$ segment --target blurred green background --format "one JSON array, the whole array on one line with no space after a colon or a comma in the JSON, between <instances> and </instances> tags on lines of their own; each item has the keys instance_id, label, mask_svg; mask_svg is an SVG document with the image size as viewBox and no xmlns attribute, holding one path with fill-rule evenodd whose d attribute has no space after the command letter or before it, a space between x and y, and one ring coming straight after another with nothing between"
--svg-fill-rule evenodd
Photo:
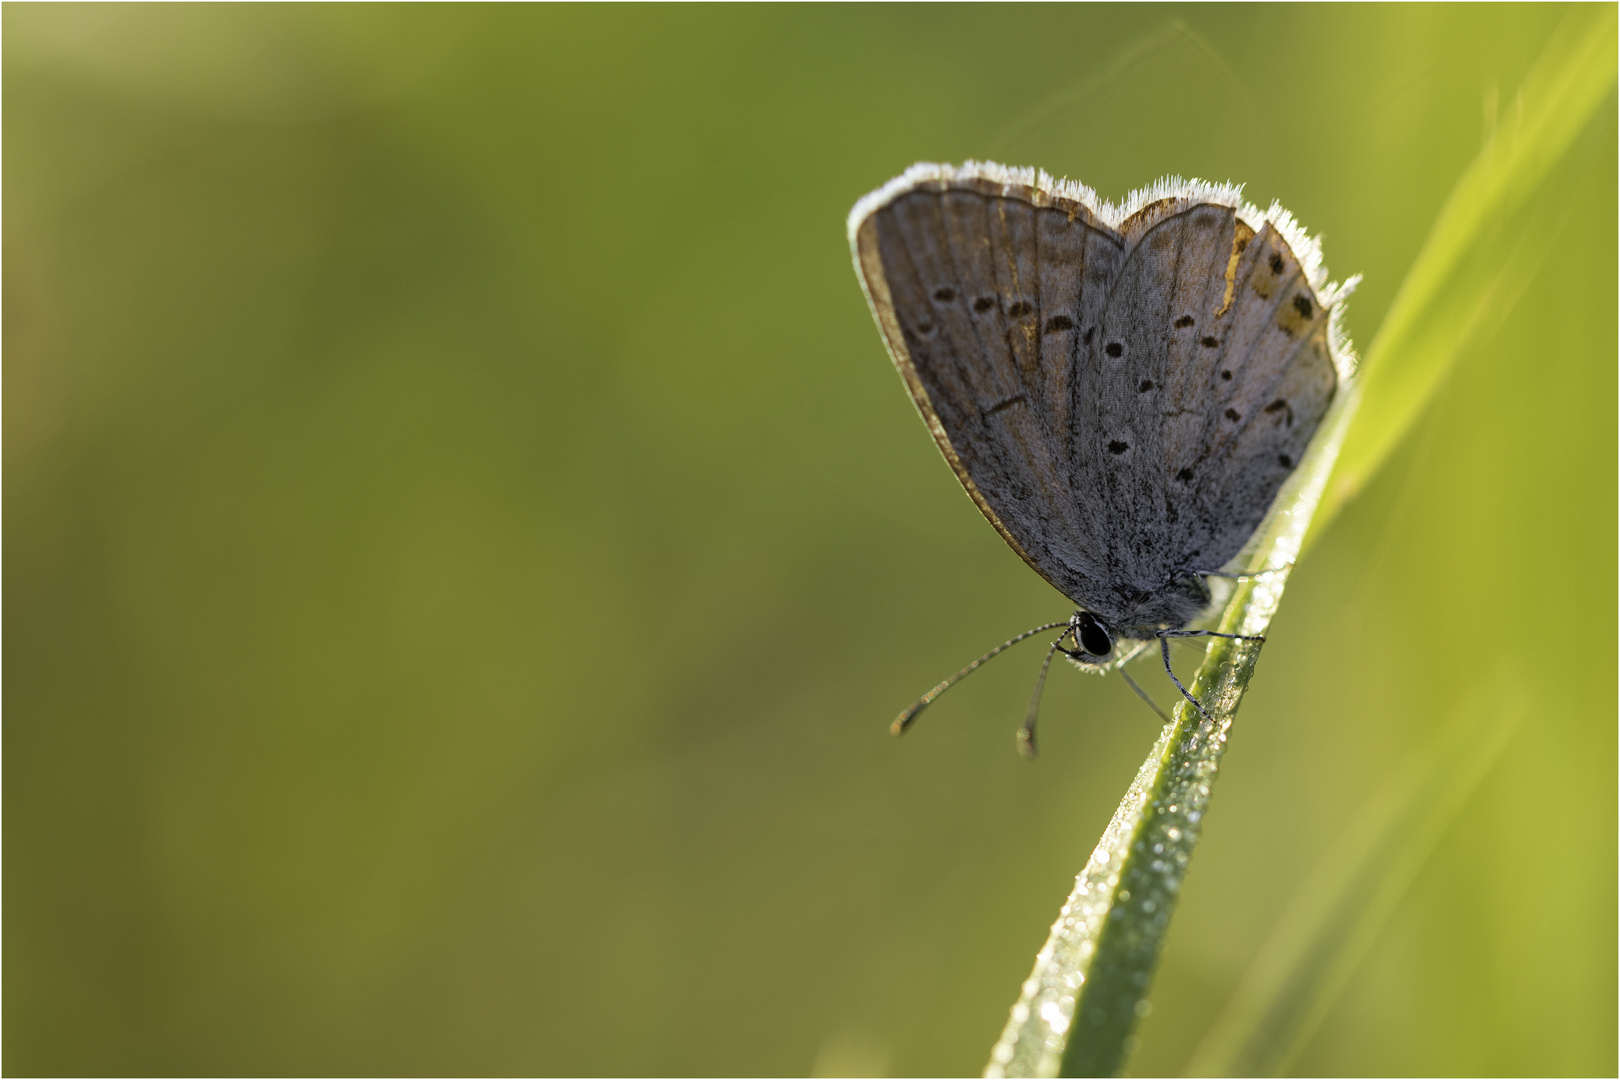
<instances>
[{"instance_id":1,"label":"blurred green background","mask_svg":"<svg viewBox=\"0 0 1620 1080\"><path fill-rule=\"evenodd\" d=\"M894 711L987 646L1069 610L997 537L955 485L889 366L849 264L843 218L854 199L916 161L991 157L1077 176L1114 198L1167 172L1243 182L1323 234L1332 275L1366 274L1348 323L1365 347L1447 193L1565 11L1557 7L111 7L4 7L5 392L4 1069L16 1073L979 1073L1063 898L1158 729L1121 681L1060 672L1049 685L1040 762L1013 752L1039 651L1013 653L940 702L904 743L885 732ZM1298 569L1239 721L1131 1071L1180 1071L1298 888L1378 791L1449 724L1472 686L1500 678L1531 710L1295 1067L1306 1073L1613 1074L1616 1066L1616 146L1611 96L1543 272L1502 327L1467 355L1396 457Z\"/></svg>"}]
</instances>

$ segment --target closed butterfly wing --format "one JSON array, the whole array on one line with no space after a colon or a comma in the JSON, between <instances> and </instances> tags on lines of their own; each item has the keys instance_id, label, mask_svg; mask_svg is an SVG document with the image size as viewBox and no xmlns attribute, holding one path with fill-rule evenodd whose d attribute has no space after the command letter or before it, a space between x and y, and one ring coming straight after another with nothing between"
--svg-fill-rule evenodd
<instances>
[{"instance_id":1,"label":"closed butterfly wing","mask_svg":"<svg viewBox=\"0 0 1620 1080\"><path fill-rule=\"evenodd\" d=\"M1097 202L1090 191L1034 172L972 163L961 169L920 165L858 203L849 221L857 269L893 360L942 452L979 508L1023 559L1064 594L1129 638L1186 625L1209 601L1202 574L1223 568L1247 543L1307 447L1335 394L1339 377L1330 340L1329 309L1343 290L1323 300L1314 247L1280 210L1264 216L1239 202L1235 189L1166 181L1131 214ZM1284 234L1305 247L1307 267Z\"/></svg>"},{"instance_id":2,"label":"closed butterfly wing","mask_svg":"<svg viewBox=\"0 0 1620 1080\"><path fill-rule=\"evenodd\" d=\"M889 351L940 449L981 511L1028 564L1066 595L1081 602L1105 568L1100 539L1087 533L1072 481L1072 437L1078 370L1092 341L1123 253L1123 241L1080 201L1041 191L1032 183L926 176L885 191L852 214L851 235L857 266Z\"/></svg>"}]
</instances>

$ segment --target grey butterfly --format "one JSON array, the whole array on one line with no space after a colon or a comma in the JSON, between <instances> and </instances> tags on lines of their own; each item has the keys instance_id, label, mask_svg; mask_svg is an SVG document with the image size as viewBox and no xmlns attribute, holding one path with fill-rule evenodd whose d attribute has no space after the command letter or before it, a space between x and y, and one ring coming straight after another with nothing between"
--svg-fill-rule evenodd
<instances>
[{"instance_id":1,"label":"grey butterfly","mask_svg":"<svg viewBox=\"0 0 1620 1080\"><path fill-rule=\"evenodd\" d=\"M1019 743L1031 755L1038 698L1054 651L1088 671L1112 668L1158 640L1167 672L1189 702L1205 711L1170 669L1169 638L1214 634L1185 628L1212 604L1209 582L1243 550L1307 448L1350 367L1336 312L1349 287L1326 286L1318 246L1277 206L1262 214L1236 188L1168 179L1133 194L1119 207L1100 201L1090 189L1032 170L970 162L959 168L921 163L858 202L849 216L849 237L858 275L890 355L941 451L970 497L1016 553L1078 607L1070 619L1020 634L943 682L894 722L897 735L940 693L998 653L1036 633L1065 628L1048 651Z\"/></svg>"}]
</instances>

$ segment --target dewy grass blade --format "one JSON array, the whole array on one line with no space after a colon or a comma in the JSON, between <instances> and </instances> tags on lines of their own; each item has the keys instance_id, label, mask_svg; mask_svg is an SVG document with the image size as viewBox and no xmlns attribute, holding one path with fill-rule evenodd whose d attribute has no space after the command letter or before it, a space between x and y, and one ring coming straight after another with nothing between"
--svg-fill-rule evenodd
<instances>
[{"instance_id":1,"label":"dewy grass blade","mask_svg":"<svg viewBox=\"0 0 1620 1080\"><path fill-rule=\"evenodd\" d=\"M1503 237L1505 221L1526 228L1525 212L1615 84L1616 9L1604 6L1576 10L1559 30L1523 85L1508 122L1458 181L1371 348L1361 378L1334 402L1313 450L1282 494L1253 551L1250 569L1291 567L1308 538L1361 488L1414 421L1451 363L1496 304L1511 298L1525 279L1524 245ZM1208 721L1181 702L1126 794L1062 910L993 1052L986 1076L1112 1075L1120 1071L1133 1048L1133 1026L1146 1011L1150 980L1194 848L1236 710L1259 656L1259 643L1213 639L1190 689L1209 705ZM1287 569L1239 584L1221 616L1219 630L1263 635L1281 600Z\"/></svg>"}]
</instances>

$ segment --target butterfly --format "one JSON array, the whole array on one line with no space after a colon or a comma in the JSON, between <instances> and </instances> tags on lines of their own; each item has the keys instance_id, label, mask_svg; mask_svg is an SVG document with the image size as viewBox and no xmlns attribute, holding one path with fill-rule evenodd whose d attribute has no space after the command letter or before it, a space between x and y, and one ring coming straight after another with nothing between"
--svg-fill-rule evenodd
<instances>
[{"instance_id":1,"label":"butterfly","mask_svg":"<svg viewBox=\"0 0 1620 1080\"><path fill-rule=\"evenodd\" d=\"M1223 569L1243 550L1301 459L1348 372L1348 347L1337 318L1351 286L1327 286L1318 247L1280 207L1261 213L1235 188L1167 178L1112 207L1084 186L1029 169L971 162L959 167L921 163L857 202L847 224L856 271L890 356L942 454L979 510L1026 563L1077 606L1067 622L1045 624L1009 640L938 686L895 720L891 730L900 735L937 696L998 653L1033 635L1063 627L1046 656L1018 745L1033 756L1037 703L1055 652L1085 670L1106 671L1158 643L1169 678L1202 715L1209 715L1171 669L1169 641L1182 636L1240 636L1186 628L1212 605L1209 577L1237 577Z\"/></svg>"}]
</instances>

